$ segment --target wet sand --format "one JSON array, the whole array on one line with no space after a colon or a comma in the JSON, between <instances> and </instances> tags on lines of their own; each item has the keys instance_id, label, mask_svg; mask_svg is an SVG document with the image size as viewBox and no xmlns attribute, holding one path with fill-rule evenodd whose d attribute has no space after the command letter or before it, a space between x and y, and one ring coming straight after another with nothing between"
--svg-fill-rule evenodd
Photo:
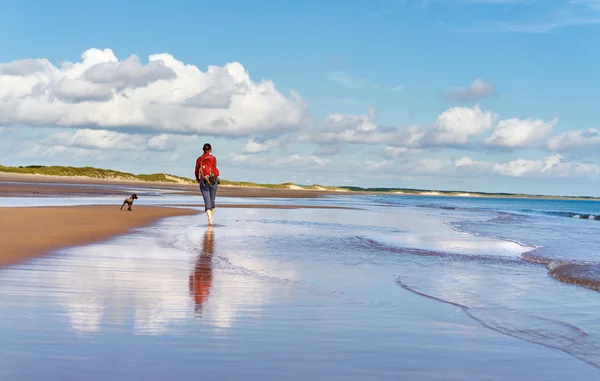
<instances>
[{"instance_id":1,"label":"wet sand","mask_svg":"<svg viewBox=\"0 0 600 381\"><path fill-rule=\"evenodd\" d=\"M423 241L486 252L500 243L494 240L460 235L428 214L379 208L369 211L334 209L224 209L219 212L219 224L208 229L202 216L191 215L162 220L147 228L98 244L60 250L56 255L35 259L23 265L0 269L0 341L0 380L83 379L88 381L194 379L200 374L207 379L276 381L281 380L402 380L428 381L451 380L598 380L599 369L568 353L598 358L596 340L598 308L595 299L590 300L585 291L570 292L533 267L518 261L485 264L414 254L391 253L371 244L369 238L383 239L382 231L414 243L420 236ZM571 311L585 311L589 316L577 317ZM558 286L556 295L543 293ZM398 276L407 286L398 286ZM508 300L514 308L503 308ZM461 308L443 301L455 301Z\"/></svg>"},{"instance_id":2,"label":"wet sand","mask_svg":"<svg viewBox=\"0 0 600 381\"><path fill-rule=\"evenodd\" d=\"M305 205L283 204L217 204L215 208L227 208L250 209L334 209L357 210L361 210L363 209L352 207L343 206L323 205ZM175 206L188 207L204 207L204 204L174 204Z\"/></svg>"},{"instance_id":3,"label":"wet sand","mask_svg":"<svg viewBox=\"0 0 600 381\"><path fill-rule=\"evenodd\" d=\"M13 264L49 253L58 249L90 244L127 233L132 229L149 226L161 218L197 214L203 214L203 204L184 204L177 208L135 205L132 212L126 212L126 205L122 211L117 206L98 205L82 206L39 207L13 208L0 208L0 242L2 242L2 250L0 254L0 267ZM217 208L257 209L350 209L345 207L329 206L290 205L246 204L220 204ZM186 207L200 208L200 210L187 209Z\"/></svg>"},{"instance_id":4,"label":"wet sand","mask_svg":"<svg viewBox=\"0 0 600 381\"><path fill-rule=\"evenodd\" d=\"M26 260L61 248L84 245L102 241L111 237L127 233L131 229L148 226L162 218L195 214L199 212L190 209L143 206L134 206L134 211L128 213L125 206L122 212L118 206L81 206L59 207L7 208L0 208L0 240L1 244L0 261L0 267Z\"/></svg>"}]
</instances>

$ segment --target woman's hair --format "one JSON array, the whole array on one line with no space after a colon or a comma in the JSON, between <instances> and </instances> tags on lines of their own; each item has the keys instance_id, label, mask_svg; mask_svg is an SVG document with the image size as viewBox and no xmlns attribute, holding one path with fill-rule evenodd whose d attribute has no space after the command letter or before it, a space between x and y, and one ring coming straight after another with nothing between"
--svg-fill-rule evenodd
<instances>
[{"instance_id":1,"label":"woman's hair","mask_svg":"<svg viewBox=\"0 0 600 381\"><path fill-rule=\"evenodd\" d=\"M205 143L203 147L203 150L205 153L212 150L212 148L210 144L209 143Z\"/></svg>"}]
</instances>

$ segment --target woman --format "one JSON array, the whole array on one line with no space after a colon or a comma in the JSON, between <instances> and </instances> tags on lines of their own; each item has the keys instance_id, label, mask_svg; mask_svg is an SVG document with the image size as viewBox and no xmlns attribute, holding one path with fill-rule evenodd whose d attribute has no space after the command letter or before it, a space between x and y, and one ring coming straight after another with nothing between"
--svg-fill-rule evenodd
<instances>
[{"instance_id":1,"label":"woman","mask_svg":"<svg viewBox=\"0 0 600 381\"><path fill-rule=\"evenodd\" d=\"M209 224L212 226L212 218L215 206L215 200L219 179L218 181L219 172L216 158L211 154L212 148L210 144L206 143L203 147L203 155L197 158L195 169L195 176L199 184L202 195L204 199L205 211L207 215Z\"/></svg>"}]
</instances>

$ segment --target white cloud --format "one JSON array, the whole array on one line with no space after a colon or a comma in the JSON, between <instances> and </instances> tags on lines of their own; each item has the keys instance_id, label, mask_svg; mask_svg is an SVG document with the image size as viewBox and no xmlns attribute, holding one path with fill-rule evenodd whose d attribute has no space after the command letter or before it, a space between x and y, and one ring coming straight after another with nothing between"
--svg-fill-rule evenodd
<instances>
[{"instance_id":1,"label":"white cloud","mask_svg":"<svg viewBox=\"0 0 600 381\"><path fill-rule=\"evenodd\" d=\"M285 156L272 157L233 153L230 156L230 161L234 164L242 164L245 166L251 165L256 168L274 169L288 169L291 167L307 171L317 168L324 167L330 163L330 161L315 155L309 156L304 156L296 154Z\"/></svg>"},{"instance_id":2,"label":"white cloud","mask_svg":"<svg viewBox=\"0 0 600 381\"><path fill-rule=\"evenodd\" d=\"M344 144L339 143L336 143L332 144L320 144L314 153L318 156L330 156L339 154L343 152L345 148Z\"/></svg>"},{"instance_id":3,"label":"white cloud","mask_svg":"<svg viewBox=\"0 0 600 381\"><path fill-rule=\"evenodd\" d=\"M145 135L137 134L130 134L107 130L81 129L72 132L59 132L51 135L42 143L46 148L55 150L50 152L64 152L66 147L78 148L88 150L113 150L142 151L147 150L164 151L171 150L182 144L196 140L198 136L176 135L162 134L149 137Z\"/></svg>"},{"instance_id":4,"label":"white cloud","mask_svg":"<svg viewBox=\"0 0 600 381\"><path fill-rule=\"evenodd\" d=\"M66 103L77 102L103 102L111 100L114 96L112 88L106 85L92 83L79 79L74 79L62 78L53 86L52 93L57 99Z\"/></svg>"},{"instance_id":5,"label":"white cloud","mask_svg":"<svg viewBox=\"0 0 600 381\"><path fill-rule=\"evenodd\" d=\"M272 139L261 142L257 141L252 137L246 144L243 150L244 153L260 153L269 151L279 146L280 143L276 140L272 140Z\"/></svg>"},{"instance_id":6,"label":"white cloud","mask_svg":"<svg viewBox=\"0 0 600 381\"><path fill-rule=\"evenodd\" d=\"M566 161L562 156L558 155L533 160L527 159L519 159L501 162L476 160L467 156L462 156L454 159L450 158L417 157L413 155L401 155L411 151L400 149L396 156L390 155L387 159L378 161L369 159L344 161L344 166L338 162L326 160L316 156L305 156L293 155L289 157L280 157L274 158L261 155L232 155L231 164L238 165L260 167L267 169L283 169L288 170L292 167L295 174L310 173L315 172L333 174L334 178L354 179L352 181L361 181L367 178L371 179L394 178L398 176L434 176L444 178L488 178L494 176L540 178L586 178L591 179L600 174L600 166L590 163ZM390 147L391 152L394 152L394 147Z\"/></svg>"},{"instance_id":7,"label":"white cloud","mask_svg":"<svg viewBox=\"0 0 600 381\"><path fill-rule=\"evenodd\" d=\"M421 150L417 149L413 149L405 147L399 147L387 146L384 148L385 152L385 157L390 158L395 158L407 155L408 154L414 154L422 152Z\"/></svg>"},{"instance_id":8,"label":"white cloud","mask_svg":"<svg viewBox=\"0 0 600 381\"><path fill-rule=\"evenodd\" d=\"M600 130L593 128L585 130L578 130L565 132L552 137L548 140L548 148L553 151L577 151L596 150L600 145Z\"/></svg>"},{"instance_id":9,"label":"white cloud","mask_svg":"<svg viewBox=\"0 0 600 381\"><path fill-rule=\"evenodd\" d=\"M468 87L456 88L452 90L446 92L442 95L449 99L459 102L463 102L477 100L487 97L498 95L492 84L486 82L480 78L476 78Z\"/></svg>"},{"instance_id":10,"label":"white cloud","mask_svg":"<svg viewBox=\"0 0 600 381\"><path fill-rule=\"evenodd\" d=\"M57 146L74 147L88 149L136 150L145 148L147 138L141 135L134 135L122 133L114 131L85 129L79 129L75 133L67 132L62 132L56 133L50 136L47 142L50 146Z\"/></svg>"},{"instance_id":11,"label":"white cloud","mask_svg":"<svg viewBox=\"0 0 600 381\"><path fill-rule=\"evenodd\" d=\"M408 160L401 163L401 169L402 173L440 175L467 175L471 176L476 175L484 175L489 173L493 165L494 164L482 161L476 161L466 156L464 156L454 160L448 158L442 159L423 158L415 160Z\"/></svg>"},{"instance_id":12,"label":"white cloud","mask_svg":"<svg viewBox=\"0 0 600 381\"><path fill-rule=\"evenodd\" d=\"M381 143L394 138L395 129L384 129L376 125L372 118L376 116L373 109L369 109L369 115L355 115L333 114L328 115L320 125L312 129L302 131L297 135L297 140L301 142L316 142L325 144L348 143L363 143L368 144Z\"/></svg>"},{"instance_id":13,"label":"white cloud","mask_svg":"<svg viewBox=\"0 0 600 381\"><path fill-rule=\"evenodd\" d=\"M24 76L37 73L46 69L51 66L48 60L44 59L24 59L6 63L0 63L0 75L5 75Z\"/></svg>"},{"instance_id":14,"label":"white cloud","mask_svg":"<svg viewBox=\"0 0 600 381\"><path fill-rule=\"evenodd\" d=\"M83 54L79 63L66 62L58 68L45 59L23 60L0 64L0 125L58 126L63 127L98 127L106 129L138 129L145 132L156 131L168 133L201 134L240 136L261 133L276 133L297 128L303 124L306 116L305 105L298 94L292 91L291 98L284 97L270 81L253 82L241 63L233 62L221 67L209 67L205 73L194 65L187 65L168 54L149 55L149 62L143 66L135 54L120 62L110 49L90 49Z\"/></svg>"},{"instance_id":15,"label":"white cloud","mask_svg":"<svg viewBox=\"0 0 600 381\"><path fill-rule=\"evenodd\" d=\"M175 135L163 134L151 137L148 141L147 145L149 149L159 151L167 151L172 150L183 144L191 142L197 140L198 136Z\"/></svg>"},{"instance_id":16,"label":"white cloud","mask_svg":"<svg viewBox=\"0 0 600 381\"><path fill-rule=\"evenodd\" d=\"M93 159L97 162L105 161L108 158L102 154L98 155L95 151L88 148L72 147L64 145L53 145L35 144L18 152L18 157L44 161L44 162L50 159L57 159L68 160L70 165L72 164L70 163Z\"/></svg>"},{"instance_id":17,"label":"white cloud","mask_svg":"<svg viewBox=\"0 0 600 381\"><path fill-rule=\"evenodd\" d=\"M571 162L564 161L561 155L547 156L542 160L531 160L519 159L497 164L494 165L494 172L501 175L515 177L522 177L526 175L552 175L558 177L568 177L597 175L600 171L600 167L596 164Z\"/></svg>"},{"instance_id":18,"label":"white cloud","mask_svg":"<svg viewBox=\"0 0 600 381\"><path fill-rule=\"evenodd\" d=\"M512 118L499 121L490 137L484 139L484 144L491 146L511 148L524 148L544 145L552 133L552 131L557 122L556 118L549 122L541 120L535 120L530 118L523 120Z\"/></svg>"},{"instance_id":19,"label":"white cloud","mask_svg":"<svg viewBox=\"0 0 600 381\"><path fill-rule=\"evenodd\" d=\"M147 65L143 66L136 55L132 55L122 62L118 62L117 58L111 52L107 52L107 56L111 56L109 60L101 60L101 62L93 65L83 72L83 78L92 83L109 85L112 88L119 90L129 88L135 88L144 87L161 80L173 80L177 78L177 75L173 69L160 60L151 60Z\"/></svg>"},{"instance_id":20,"label":"white cloud","mask_svg":"<svg viewBox=\"0 0 600 381\"><path fill-rule=\"evenodd\" d=\"M497 117L497 114L487 111L482 111L477 104L473 108L461 107L453 107L443 112L437 119L432 130L428 131L424 138L426 144L434 146L458 146L468 144L470 138L480 135L492 128Z\"/></svg>"},{"instance_id":21,"label":"white cloud","mask_svg":"<svg viewBox=\"0 0 600 381\"><path fill-rule=\"evenodd\" d=\"M407 128L381 127L374 123L375 112L369 109L369 115L354 115L330 114L317 129L301 131L298 136L298 142L316 142L324 144L352 143L357 144L385 144L395 147L421 148L426 147L451 147L466 146L471 138L482 134L493 127L497 115L491 112L482 110L476 104L473 108L461 107L450 108L439 115L434 124L430 126L413 125Z\"/></svg>"}]
</instances>

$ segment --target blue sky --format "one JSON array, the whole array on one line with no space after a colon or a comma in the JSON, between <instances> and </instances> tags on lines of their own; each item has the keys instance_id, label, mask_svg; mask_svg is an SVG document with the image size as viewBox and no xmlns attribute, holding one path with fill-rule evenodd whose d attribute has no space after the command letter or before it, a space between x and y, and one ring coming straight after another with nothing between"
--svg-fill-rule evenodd
<instances>
[{"instance_id":1,"label":"blue sky","mask_svg":"<svg viewBox=\"0 0 600 381\"><path fill-rule=\"evenodd\" d=\"M12 165L43 164L93 165L137 172L170 172L190 177L196 155L205 140L213 143L225 179L242 180L469 190L555 194L600 195L595 186L600 170L597 153L600 139L596 138L600 56L596 47L600 25L600 0L545 0L311 1L295 2L273 1L147 1L61 2L61 8L49 1L1 1L0 23L0 163ZM92 48L105 53L89 54L85 71L61 67L62 62L83 63L82 54ZM202 103L176 111L173 107L200 93ZM174 58L156 58L168 68L148 66L152 54ZM36 70L24 70L28 59L41 61ZM140 57L137 66L120 65L133 55ZM222 70L209 72L209 66L220 67L236 62ZM185 69L186 65L194 65L199 73ZM158 101L164 108L151 106Z\"/></svg>"}]
</instances>

